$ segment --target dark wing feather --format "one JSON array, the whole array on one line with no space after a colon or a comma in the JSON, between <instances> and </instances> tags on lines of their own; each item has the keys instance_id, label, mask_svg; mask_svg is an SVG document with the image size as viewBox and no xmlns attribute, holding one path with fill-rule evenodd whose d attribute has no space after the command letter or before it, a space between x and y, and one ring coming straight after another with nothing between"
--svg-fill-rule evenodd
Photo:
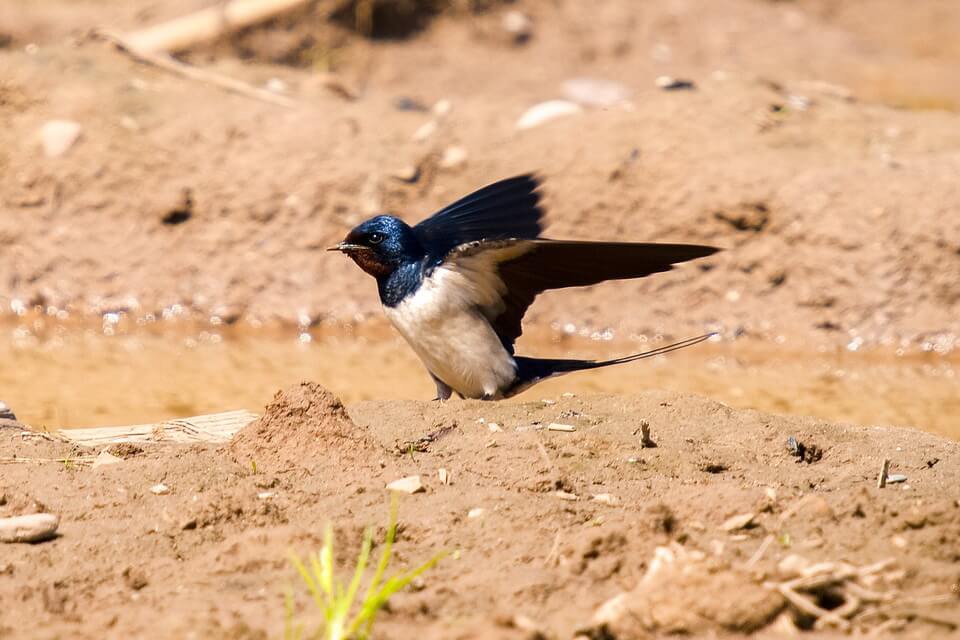
<instances>
[{"instance_id":1,"label":"dark wing feather","mask_svg":"<svg viewBox=\"0 0 960 640\"><path fill-rule=\"evenodd\" d=\"M547 290L590 285L609 280L639 278L655 273L667 271L675 264L711 255L720 249L698 245L647 243L624 243L557 241L541 239L528 242L529 250L521 256L502 262L498 265L499 275L508 289L503 298L504 309L490 321L506 348L512 353L515 340L522 334L522 318L538 294Z\"/></svg>"},{"instance_id":2,"label":"dark wing feather","mask_svg":"<svg viewBox=\"0 0 960 640\"><path fill-rule=\"evenodd\" d=\"M412 228L433 262L437 263L445 258L450 251L465 243L487 240L518 239L530 239L538 237L542 230L541 219L544 213L540 206L539 179L533 175L525 175L503 180L487 186L449 205Z\"/></svg>"}]
</instances>

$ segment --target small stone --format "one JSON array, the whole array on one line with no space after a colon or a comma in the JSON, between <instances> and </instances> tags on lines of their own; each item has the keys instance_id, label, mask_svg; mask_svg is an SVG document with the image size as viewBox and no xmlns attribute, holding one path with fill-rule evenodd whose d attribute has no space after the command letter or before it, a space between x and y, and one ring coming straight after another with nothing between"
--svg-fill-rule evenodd
<instances>
[{"instance_id":1,"label":"small stone","mask_svg":"<svg viewBox=\"0 0 960 640\"><path fill-rule=\"evenodd\" d=\"M619 504L619 500L614 496L608 493L602 493L600 494L596 494L592 496L592 500L598 502L612 506L615 506Z\"/></svg>"},{"instance_id":2,"label":"small stone","mask_svg":"<svg viewBox=\"0 0 960 640\"><path fill-rule=\"evenodd\" d=\"M911 529L920 529L927 525L927 517L925 512L916 506L912 506L907 512L904 517L904 524Z\"/></svg>"},{"instance_id":3,"label":"small stone","mask_svg":"<svg viewBox=\"0 0 960 640\"><path fill-rule=\"evenodd\" d=\"M466 162L468 155L466 149L462 146L451 146L446 148L438 162L439 167L443 169L454 169L463 166Z\"/></svg>"},{"instance_id":4,"label":"small stone","mask_svg":"<svg viewBox=\"0 0 960 640\"><path fill-rule=\"evenodd\" d=\"M908 542L904 537L897 535L892 538L891 543L896 547L902 549L908 547Z\"/></svg>"},{"instance_id":5,"label":"small stone","mask_svg":"<svg viewBox=\"0 0 960 640\"><path fill-rule=\"evenodd\" d=\"M818 495L808 495L801 499L800 508L798 512L803 518L809 521L816 519L833 519L835 514L826 499Z\"/></svg>"},{"instance_id":6,"label":"small stone","mask_svg":"<svg viewBox=\"0 0 960 640\"><path fill-rule=\"evenodd\" d=\"M579 104L565 100L552 100L537 104L531 107L520 117L515 126L519 130L524 130L533 128L548 122L562 117L579 114L583 112L582 108Z\"/></svg>"},{"instance_id":7,"label":"small stone","mask_svg":"<svg viewBox=\"0 0 960 640\"><path fill-rule=\"evenodd\" d=\"M421 172L419 167L415 165L406 165L393 170L388 175L393 179L410 184L416 183L419 179Z\"/></svg>"},{"instance_id":8,"label":"small stone","mask_svg":"<svg viewBox=\"0 0 960 640\"><path fill-rule=\"evenodd\" d=\"M275 497L275 492L269 491L264 491L257 494L258 499L265 500Z\"/></svg>"},{"instance_id":9,"label":"small stone","mask_svg":"<svg viewBox=\"0 0 960 640\"><path fill-rule=\"evenodd\" d=\"M887 484L901 483L906 482L908 476L901 474L889 474L886 479Z\"/></svg>"},{"instance_id":10,"label":"small stone","mask_svg":"<svg viewBox=\"0 0 960 640\"><path fill-rule=\"evenodd\" d=\"M141 590L148 585L148 580L144 571L141 569L133 567L127 567L122 574L125 582L129 588L135 591Z\"/></svg>"},{"instance_id":11,"label":"small stone","mask_svg":"<svg viewBox=\"0 0 960 640\"><path fill-rule=\"evenodd\" d=\"M435 134L438 128L438 123L434 120L430 120L419 127L414 133L412 137L414 141L421 142L426 140Z\"/></svg>"},{"instance_id":12,"label":"small stone","mask_svg":"<svg viewBox=\"0 0 960 640\"><path fill-rule=\"evenodd\" d=\"M488 426L488 430L492 433L498 433L503 432L503 429L496 423L489 423Z\"/></svg>"},{"instance_id":13,"label":"small stone","mask_svg":"<svg viewBox=\"0 0 960 640\"><path fill-rule=\"evenodd\" d=\"M778 572L785 578L791 578L799 575L811 565L810 561L803 557L796 554L790 554L782 559L778 565Z\"/></svg>"},{"instance_id":14,"label":"small stone","mask_svg":"<svg viewBox=\"0 0 960 640\"><path fill-rule=\"evenodd\" d=\"M110 453L106 450L102 450L93 462L92 467L94 469L105 466L121 463L123 459Z\"/></svg>"},{"instance_id":15,"label":"small stone","mask_svg":"<svg viewBox=\"0 0 960 640\"><path fill-rule=\"evenodd\" d=\"M755 514L751 513L745 513L730 517L721 525L721 529L728 532L743 529L750 528L754 523Z\"/></svg>"},{"instance_id":16,"label":"small stone","mask_svg":"<svg viewBox=\"0 0 960 640\"><path fill-rule=\"evenodd\" d=\"M426 491L425 490L419 475L415 475L395 480L386 485L387 490L403 493L412 494Z\"/></svg>"},{"instance_id":17,"label":"small stone","mask_svg":"<svg viewBox=\"0 0 960 640\"><path fill-rule=\"evenodd\" d=\"M16 420L16 417L11 408L7 404L0 400L0 419Z\"/></svg>"},{"instance_id":18,"label":"small stone","mask_svg":"<svg viewBox=\"0 0 960 640\"><path fill-rule=\"evenodd\" d=\"M484 515L486 509L480 508L472 508L468 513L468 518L473 519L478 518Z\"/></svg>"},{"instance_id":19,"label":"small stone","mask_svg":"<svg viewBox=\"0 0 960 640\"><path fill-rule=\"evenodd\" d=\"M572 493L560 490L554 492L555 496L563 500L572 501L578 501L578 496Z\"/></svg>"},{"instance_id":20,"label":"small stone","mask_svg":"<svg viewBox=\"0 0 960 640\"><path fill-rule=\"evenodd\" d=\"M40 136L45 155L52 158L61 156L69 150L80 136L81 128L79 123L67 120L52 120L47 122L41 127Z\"/></svg>"},{"instance_id":21,"label":"small stone","mask_svg":"<svg viewBox=\"0 0 960 640\"><path fill-rule=\"evenodd\" d=\"M556 401L551 399L542 399L541 401L543 405L547 406L551 406L556 404Z\"/></svg>"},{"instance_id":22,"label":"small stone","mask_svg":"<svg viewBox=\"0 0 960 640\"><path fill-rule=\"evenodd\" d=\"M439 480L442 485L449 485L451 480L449 472L444 468L440 468L438 471L438 476Z\"/></svg>"},{"instance_id":23,"label":"small stone","mask_svg":"<svg viewBox=\"0 0 960 640\"><path fill-rule=\"evenodd\" d=\"M266 89L272 93L281 94L285 94L288 92L289 88L286 82L279 78L273 77L268 80L266 84Z\"/></svg>"},{"instance_id":24,"label":"small stone","mask_svg":"<svg viewBox=\"0 0 960 640\"><path fill-rule=\"evenodd\" d=\"M399 96L393 102L393 107L400 111L404 111L425 112L429 110L429 108L417 99L406 96Z\"/></svg>"},{"instance_id":25,"label":"small stone","mask_svg":"<svg viewBox=\"0 0 960 640\"><path fill-rule=\"evenodd\" d=\"M129 131L135 132L140 131L141 128L140 125L136 119L128 115L125 115L120 118L120 125L125 129Z\"/></svg>"},{"instance_id":26,"label":"small stone","mask_svg":"<svg viewBox=\"0 0 960 640\"><path fill-rule=\"evenodd\" d=\"M530 17L518 10L511 10L504 13L502 20L502 27L511 37L514 44L522 44L527 42L533 36L533 22Z\"/></svg>"},{"instance_id":27,"label":"small stone","mask_svg":"<svg viewBox=\"0 0 960 640\"><path fill-rule=\"evenodd\" d=\"M557 423L550 423L547 428L548 431L567 432L575 432L576 428L575 426Z\"/></svg>"},{"instance_id":28,"label":"small stone","mask_svg":"<svg viewBox=\"0 0 960 640\"><path fill-rule=\"evenodd\" d=\"M8 543L31 543L43 541L54 537L59 524L59 516L47 513L38 513L0 519L0 541Z\"/></svg>"},{"instance_id":29,"label":"small stone","mask_svg":"<svg viewBox=\"0 0 960 640\"><path fill-rule=\"evenodd\" d=\"M432 110L433 114L439 118L445 118L452 110L452 102L448 99L440 99L433 105Z\"/></svg>"},{"instance_id":30,"label":"small stone","mask_svg":"<svg viewBox=\"0 0 960 640\"><path fill-rule=\"evenodd\" d=\"M566 398L571 398L575 397L575 394L571 392L563 392L565 393L561 394L561 397Z\"/></svg>"},{"instance_id":31,"label":"small stone","mask_svg":"<svg viewBox=\"0 0 960 640\"><path fill-rule=\"evenodd\" d=\"M181 530L193 530L197 528L197 522L196 518L188 518L182 522L180 526Z\"/></svg>"},{"instance_id":32,"label":"small stone","mask_svg":"<svg viewBox=\"0 0 960 640\"><path fill-rule=\"evenodd\" d=\"M156 495L165 495L170 493L170 488L166 485L162 483L159 483L154 485L150 488L150 492Z\"/></svg>"},{"instance_id":33,"label":"small stone","mask_svg":"<svg viewBox=\"0 0 960 640\"><path fill-rule=\"evenodd\" d=\"M681 90L692 90L696 88L694 81L675 78L671 76L664 75L658 77L655 82L656 86L661 89L670 91Z\"/></svg>"}]
</instances>

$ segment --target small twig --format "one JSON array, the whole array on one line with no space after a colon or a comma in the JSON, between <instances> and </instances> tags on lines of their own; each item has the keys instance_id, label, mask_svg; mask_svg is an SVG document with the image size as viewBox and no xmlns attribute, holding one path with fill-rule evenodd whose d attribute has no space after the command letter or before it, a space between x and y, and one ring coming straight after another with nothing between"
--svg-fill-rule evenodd
<instances>
[{"instance_id":1,"label":"small twig","mask_svg":"<svg viewBox=\"0 0 960 640\"><path fill-rule=\"evenodd\" d=\"M95 35L111 43L119 50L139 62L157 67L171 73L220 88L243 96L292 109L298 103L288 98L224 75L185 64L164 53L156 53L139 49L125 40L122 35L105 30L96 30Z\"/></svg>"},{"instance_id":2,"label":"small twig","mask_svg":"<svg viewBox=\"0 0 960 640\"><path fill-rule=\"evenodd\" d=\"M892 595L873 591L866 588L853 581L849 581L845 586L846 590L863 601L869 603L890 601L893 597Z\"/></svg>"},{"instance_id":3,"label":"small twig","mask_svg":"<svg viewBox=\"0 0 960 640\"><path fill-rule=\"evenodd\" d=\"M95 456L85 456L87 457L67 458L44 458L22 457L4 457L0 458L0 464L16 464L20 463L27 464L38 464L54 462L59 463L89 464L92 464L96 458Z\"/></svg>"},{"instance_id":4,"label":"small twig","mask_svg":"<svg viewBox=\"0 0 960 640\"><path fill-rule=\"evenodd\" d=\"M767 535L764 539L761 544L745 565L745 569L750 570L763 556L776 537L772 535Z\"/></svg>"},{"instance_id":5,"label":"small twig","mask_svg":"<svg viewBox=\"0 0 960 640\"><path fill-rule=\"evenodd\" d=\"M890 461L889 459L884 459L882 465L881 470L878 476L877 485L878 488L885 488L888 476Z\"/></svg>"},{"instance_id":6,"label":"small twig","mask_svg":"<svg viewBox=\"0 0 960 640\"><path fill-rule=\"evenodd\" d=\"M559 550L561 538L561 530L558 529L555 536L551 549L544 561L544 566L550 567L551 566L558 566L560 557L559 554Z\"/></svg>"},{"instance_id":7,"label":"small twig","mask_svg":"<svg viewBox=\"0 0 960 640\"><path fill-rule=\"evenodd\" d=\"M903 629L907 622L901 618L895 618L885 621L868 632L868 636L880 636L892 631L898 631Z\"/></svg>"},{"instance_id":8,"label":"small twig","mask_svg":"<svg viewBox=\"0 0 960 640\"><path fill-rule=\"evenodd\" d=\"M779 592L792 604L803 612L814 617L819 621L822 620L830 622L845 630L849 627L849 622L836 616L830 611L823 609L796 592L786 584L782 584L777 587Z\"/></svg>"}]
</instances>

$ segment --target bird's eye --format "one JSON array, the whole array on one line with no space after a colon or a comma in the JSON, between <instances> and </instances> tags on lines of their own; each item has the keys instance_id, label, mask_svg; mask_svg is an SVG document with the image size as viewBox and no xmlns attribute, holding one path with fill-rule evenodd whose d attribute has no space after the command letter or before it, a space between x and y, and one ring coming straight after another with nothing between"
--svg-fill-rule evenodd
<instances>
[{"instance_id":1,"label":"bird's eye","mask_svg":"<svg viewBox=\"0 0 960 640\"><path fill-rule=\"evenodd\" d=\"M369 243L374 245L379 244L385 239L384 234L377 232L369 234L368 239Z\"/></svg>"}]
</instances>

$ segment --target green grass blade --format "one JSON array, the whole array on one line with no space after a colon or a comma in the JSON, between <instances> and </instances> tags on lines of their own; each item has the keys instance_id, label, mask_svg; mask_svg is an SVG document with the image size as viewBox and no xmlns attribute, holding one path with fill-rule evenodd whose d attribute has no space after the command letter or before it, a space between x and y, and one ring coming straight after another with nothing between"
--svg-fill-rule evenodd
<instances>
[{"instance_id":1,"label":"green grass blade","mask_svg":"<svg viewBox=\"0 0 960 640\"><path fill-rule=\"evenodd\" d=\"M367 528L364 533L363 543L358 558L353 577L346 592L344 599L346 609L349 610L355 599L360 586L360 583L366 570L372 546L373 532L371 528Z\"/></svg>"},{"instance_id":2,"label":"green grass blade","mask_svg":"<svg viewBox=\"0 0 960 640\"><path fill-rule=\"evenodd\" d=\"M369 633L377 615L384 605L394 594L408 586L415 579L428 570L432 568L448 554L439 553L418 568L389 578L373 597L366 598L356 619L361 620L366 632Z\"/></svg>"},{"instance_id":3,"label":"green grass blade","mask_svg":"<svg viewBox=\"0 0 960 640\"><path fill-rule=\"evenodd\" d=\"M372 594L378 590L389 563L392 553L392 547L396 537L399 503L399 499L395 492L391 496L390 512L384 547L373 578L364 596L364 601L368 600Z\"/></svg>"}]
</instances>

